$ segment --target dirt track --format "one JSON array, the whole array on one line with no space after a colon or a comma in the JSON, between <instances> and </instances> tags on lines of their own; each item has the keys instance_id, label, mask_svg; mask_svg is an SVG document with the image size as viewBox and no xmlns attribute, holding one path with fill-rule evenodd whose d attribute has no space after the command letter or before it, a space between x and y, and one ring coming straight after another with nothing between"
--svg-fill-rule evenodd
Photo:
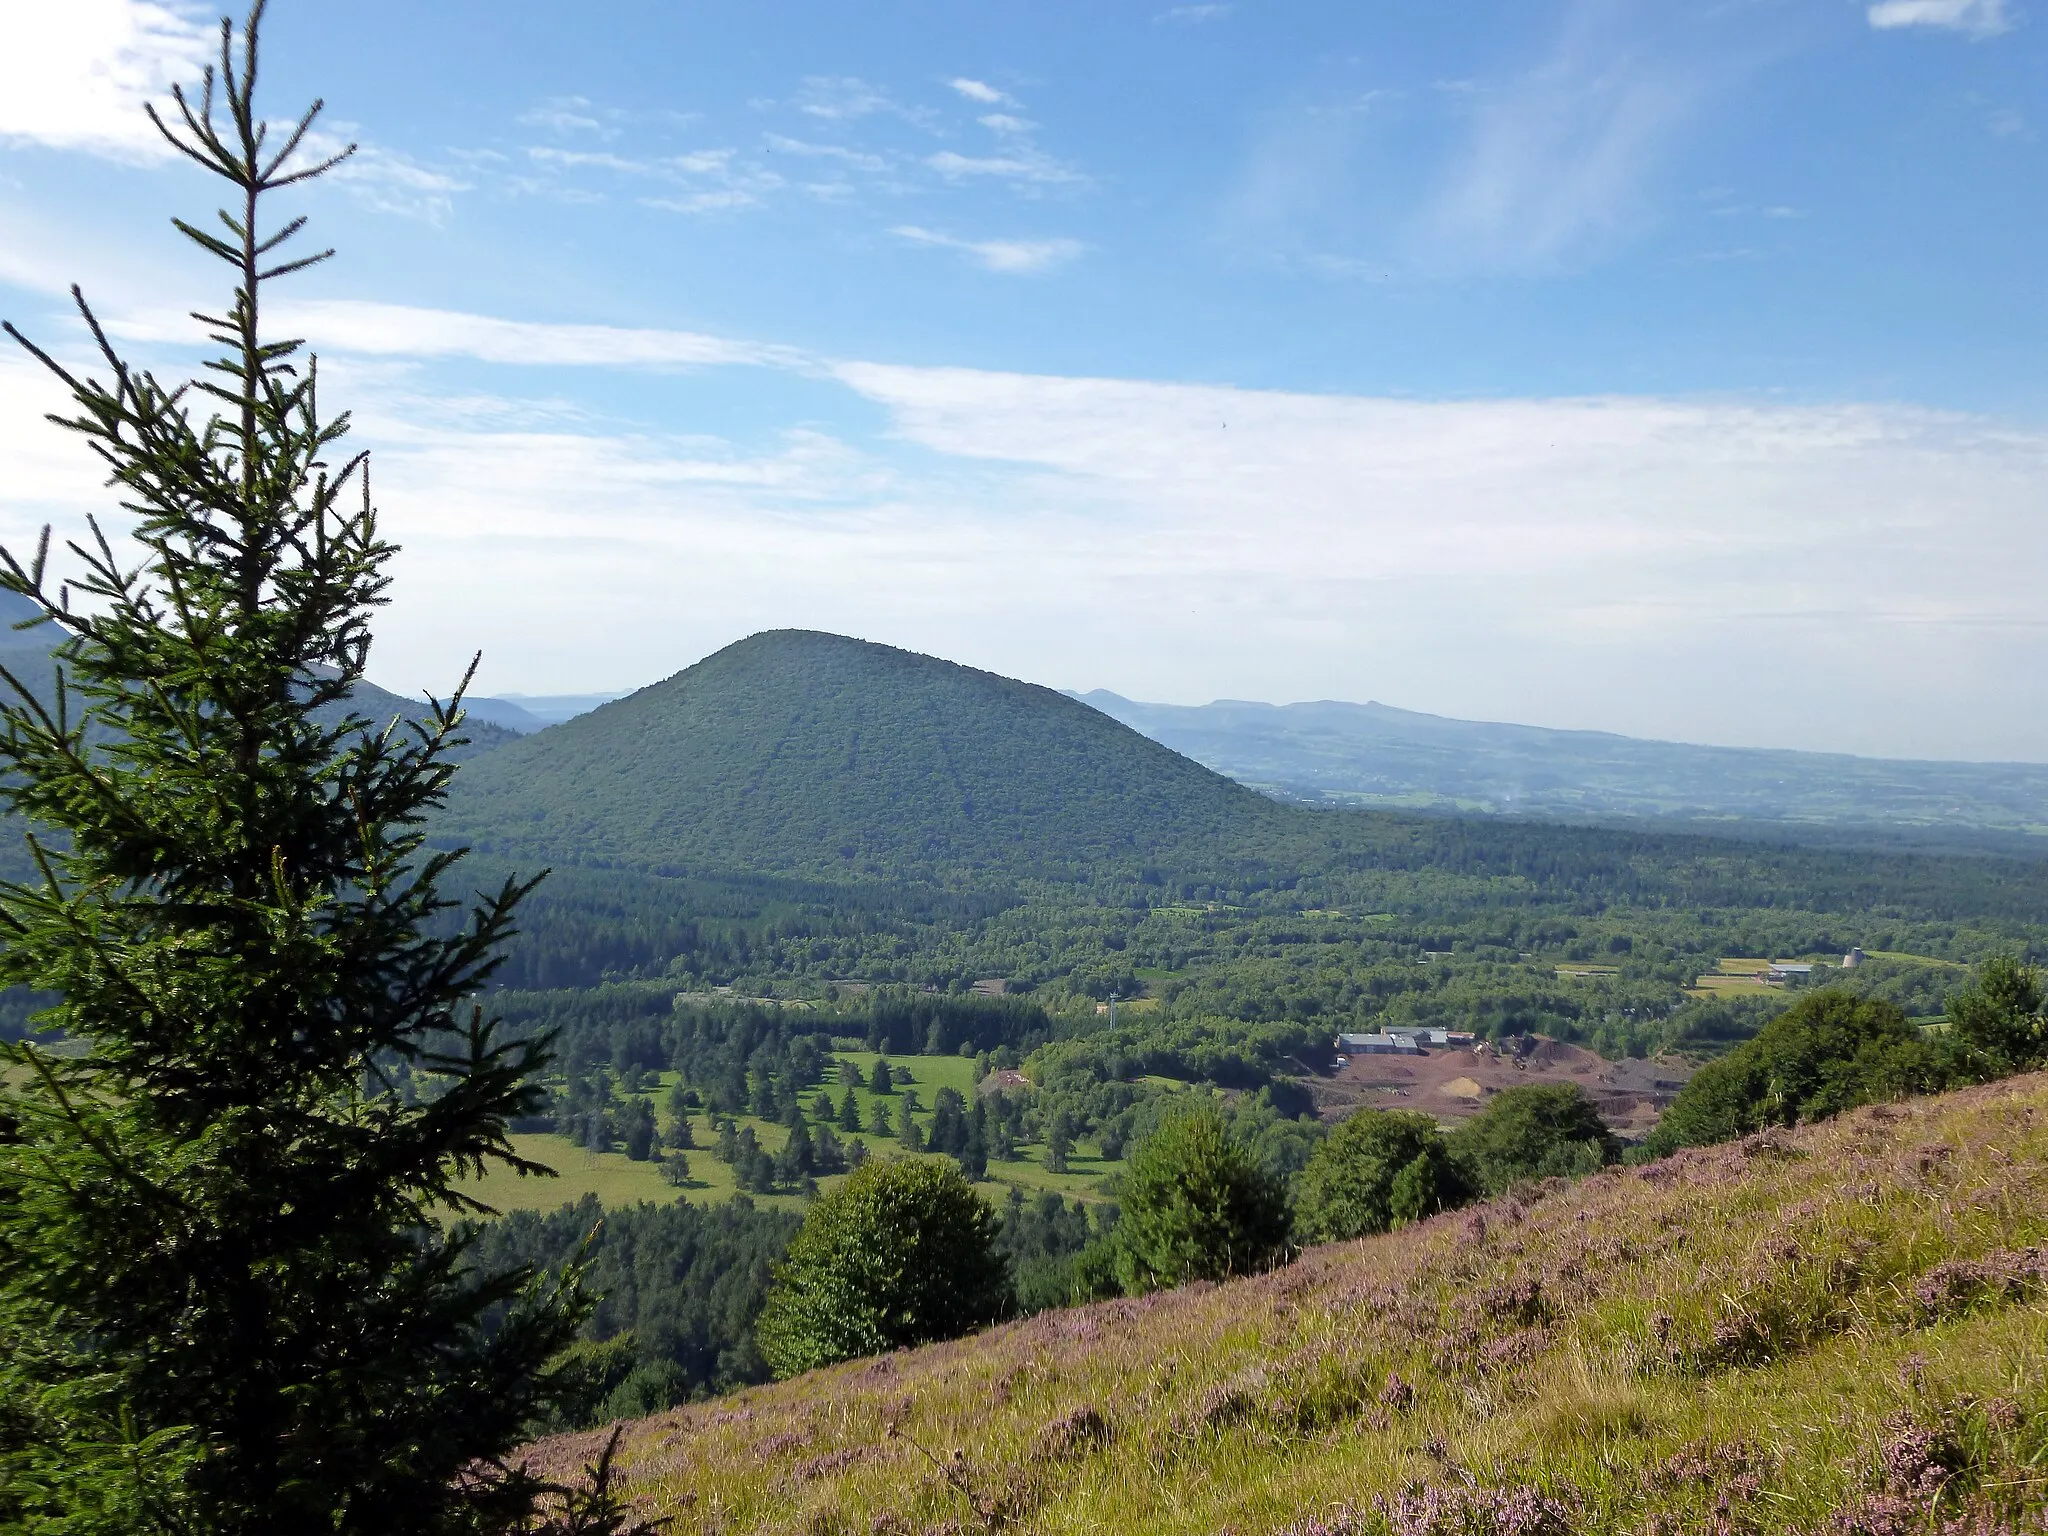
<instances>
[{"instance_id":1,"label":"dirt track","mask_svg":"<svg viewBox=\"0 0 2048 1536\"><path fill-rule=\"evenodd\" d=\"M1538 1036L1522 1036L1505 1041L1501 1047L1430 1047L1420 1056L1356 1055L1332 1077L1314 1079L1310 1084L1323 1119L1336 1119L1359 1107L1415 1109L1452 1123L1480 1112L1489 1098L1506 1088L1526 1083L1577 1082L1593 1098L1605 1120L1619 1133L1631 1139L1645 1134L1695 1068L1689 1063L1673 1058L1611 1062L1586 1049Z\"/></svg>"}]
</instances>

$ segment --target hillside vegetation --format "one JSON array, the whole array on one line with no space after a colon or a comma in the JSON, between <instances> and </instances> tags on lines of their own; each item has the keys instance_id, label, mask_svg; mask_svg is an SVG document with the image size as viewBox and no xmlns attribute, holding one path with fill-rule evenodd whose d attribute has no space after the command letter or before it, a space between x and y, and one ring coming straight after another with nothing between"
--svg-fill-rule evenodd
<instances>
[{"instance_id":1,"label":"hillside vegetation","mask_svg":"<svg viewBox=\"0 0 2048 1536\"><path fill-rule=\"evenodd\" d=\"M802 631L776 631L744 639L665 681L493 753L460 777L445 825L484 848L582 862L597 856L637 865L867 879L972 873L1066 875L1105 864L1132 870L1155 859L1207 861L1285 820L1283 808L1051 690L863 641Z\"/></svg>"},{"instance_id":2,"label":"hillside vegetation","mask_svg":"<svg viewBox=\"0 0 2048 1536\"><path fill-rule=\"evenodd\" d=\"M956 1342L849 1364L632 1423L620 1449L628 1485L643 1508L673 1516L677 1532L1266 1532L1513 1533L2005 1531L2048 1505L2048 1311L2048 1079L2035 1075L1939 1098L1857 1110L1831 1122L1548 1185L1376 1238L1318 1249L1263 1277L1050 1313ZM594 1455L599 1435L542 1441L530 1454L538 1467L564 1471Z\"/></svg>"},{"instance_id":3,"label":"hillside vegetation","mask_svg":"<svg viewBox=\"0 0 2048 1536\"><path fill-rule=\"evenodd\" d=\"M1208 771L1068 697L943 661L834 636L779 631L740 642L664 683L483 755L463 768L435 842L476 848L470 878L479 885L545 864L557 871L532 902L504 980L528 988L586 986L616 974L685 975L715 984L894 980L943 987L999 976L1034 987L1075 977L1097 998L1135 986L1134 967L1174 973L1213 929L1258 926L1244 958L1322 971L1344 945L1351 976L1387 950L1407 960L1482 944L1504 961L1555 954L1559 935L1581 944L1586 920L1626 913L1600 944L1642 941L1673 951L1658 1011L1677 1006L1685 955L1842 953L1851 943L1965 960L2027 943L2048 899L2048 864L2029 859L1781 846L1659 832L1280 805ZM1599 1013L1641 1018L1648 998L1607 1002ZM1137 927L1158 930L1136 955Z\"/></svg>"}]
</instances>

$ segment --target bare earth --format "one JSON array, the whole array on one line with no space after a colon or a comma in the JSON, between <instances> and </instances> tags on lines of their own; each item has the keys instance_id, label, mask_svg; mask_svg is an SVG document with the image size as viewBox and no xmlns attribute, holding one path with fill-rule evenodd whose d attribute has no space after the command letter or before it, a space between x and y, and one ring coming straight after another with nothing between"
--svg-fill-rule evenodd
<instances>
[{"instance_id":1,"label":"bare earth","mask_svg":"<svg viewBox=\"0 0 2048 1536\"><path fill-rule=\"evenodd\" d=\"M1412 1109L1430 1113L1447 1123L1477 1115L1490 1097L1504 1089L1526 1083L1577 1082L1594 1101L1606 1121L1622 1136L1636 1138L1646 1133L1695 1068L1677 1057L1609 1062L1590 1050L1539 1036L1524 1036L1506 1041L1498 1053L1491 1048L1433 1047L1420 1056L1356 1055L1332 1077L1313 1079L1311 1085L1321 1117L1334 1120L1359 1107Z\"/></svg>"}]
</instances>

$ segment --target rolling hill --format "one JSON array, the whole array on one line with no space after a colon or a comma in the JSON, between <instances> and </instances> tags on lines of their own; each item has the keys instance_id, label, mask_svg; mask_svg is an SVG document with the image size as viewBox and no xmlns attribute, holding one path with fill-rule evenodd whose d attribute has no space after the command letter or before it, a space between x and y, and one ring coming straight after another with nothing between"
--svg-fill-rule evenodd
<instances>
[{"instance_id":1,"label":"rolling hill","mask_svg":"<svg viewBox=\"0 0 2048 1536\"><path fill-rule=\"evenodd\" d=\"M1281 705L1222 699L1200 707L1142 703L1099 689L1075 696L1152 738L1238 781L1293 798L1342 805L1582 818L1655 818L1675 823L1759 823L1792 831L1818 827L1929 828L2037 835L2048 833L2048 765L1889 760L1799 751L1727 748L1638 739L1615 734L1458 720L1381 705L1325 701Z\"/></svg>"},{"instance_id":2,"label":"rolling hill","mask_svg":"<svg viewBox=\"0 0 2048 1536\"><path fill-rule=\"evenodd\" d=\"M1565 1536L1569 1533L1985 1533L2036 1529L2048 1494L2038 1466L2048 1435L2048 1080L2035 1076L1895 1106L1535 1189L1379 1237L1317 1249L1268 1276L1043 1314L955 1342L854 1362L625 1425L618 1463L639 1510L725 1533L997 1531L1333 1536ZM528 1460L543 1476L572 1475L603 1446L602 1432L541 1443Z\"/></svg>"},{"instance_id":3,"label":"rolling hill","mask_svg":"<svg viewBox=\"0 0 2048 1536\"><path fill-rule=\"evenodd\" d=\"M1300 816L1054 691L882 645L807 631L774 631L743 640L660 683L489 753L459 775L442 831L490 853L673 870L738 870L832 879L1054 876L1167 862L1179 867L1241 857Z\"/></svg>"}]
</instances>

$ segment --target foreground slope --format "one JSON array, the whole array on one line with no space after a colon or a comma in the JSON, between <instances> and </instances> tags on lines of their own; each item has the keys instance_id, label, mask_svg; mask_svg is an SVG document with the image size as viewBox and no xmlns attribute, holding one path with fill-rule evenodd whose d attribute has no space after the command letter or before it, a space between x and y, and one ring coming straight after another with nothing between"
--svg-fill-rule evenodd
<instances>
[{"instance_id":1,"label":"foreground slope","mask_svg":"<svg viewBox=\"0 0 2048 1536\"><path fill-rule=\"evenodd\" d=\"M840 1367L631 1424L620 1451L629 1490L684 1532L920 1532L1016 1528L1047 1532L1449 1532L1994 1531L2048 1503L2048 1325L2048 1078L2035 1076L1698 1152L1453 1214L1386 1237L1314 1250L1289 1268L1251 1280L1047 1314L967 1340ZM601 1434L542 1442L536 1465L566 1473L595 1453ZM1994 1518L1953 1528L1925 1522L1978 1506Z\"/></svg>"},{"instance_id":2,"label":"foreground slope","mask_svg":"<svg viewBox=\"0 0 2048 1536\"><path fill-rule=\"evenodd\" d=\"M741 640L672 678L492 753L460 774L444 826L484 850L583 862L607 858L645 868L738 869L827 878L975 873L1037 874L1213 856L1215 848L1249 843L1285 817L1284 809L1055 691L881 645L808 631L775 631Z\"/></svg>"}]
</instances>

